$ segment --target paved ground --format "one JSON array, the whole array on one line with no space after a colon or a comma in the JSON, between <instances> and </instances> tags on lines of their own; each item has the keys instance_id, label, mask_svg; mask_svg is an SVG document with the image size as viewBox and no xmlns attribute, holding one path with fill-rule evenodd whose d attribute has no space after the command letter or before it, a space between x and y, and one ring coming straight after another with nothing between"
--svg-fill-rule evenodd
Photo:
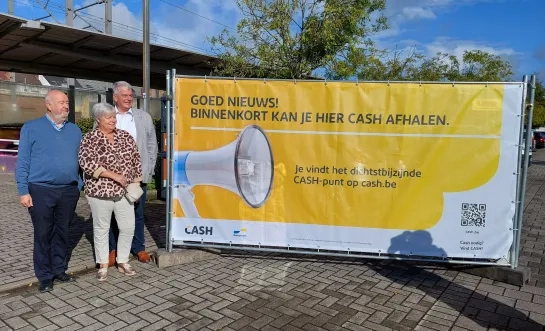
<instances>
[{"instance_id":1,"label":"paved ground","mask_svg":"<svg viewBox=\"0 0 545 331\"><path fill-rule=\"evenodd\" d=\"M0 291L28 284L36 281L32 265L32 259L33 227L27 210L20 206L16 191L16 187L13 175L5 174L0 174L0 257L4 264L4 268L0 268ZM92 243L92 225L91 214L86 200L83 196L79 201L76 212L77 214L70 227L70 247L71 257L69 261L69 271L80 271L94 267L94 255ZM158 243L162 248L165 242L164 223L164 204L150 203L145 206L147 223L146 234L147 250L155 250Z\"/></svg>"},{"instance_id":2,"label":"paved ground","mask_svg":"<svg viewBox=\"0 0 545 331\"><path fill-rule=\"evenodd\" d=\"M396 262L358 262L335 259L291 259L287 257L222 255L218 259L162 269L152 265L135 264L139 274L134 277L125 277L110 268L110 280L106 283L97 283L93 271L82 275L76 284L57 284L53 293L39 294L33 285L0 293L0 330L221 330L476 330L545 330L545 268L544 264L545 234L545 150L534 154L536 161L530 169L522 241L521 264L532 268L531 283L521 288L434 266L420 266ZM0 284L5 289L33 281L31 260L32 230L28 214L17 205L13 183L0 178L2 183L0 233L1 257L5 263L0 273ZM74 247L70 264L71 270L82 270L93 266L89 212L82 198L73 227ZM164 214L161 204L150 204L147 211L149 241L163 246L164 235L161 227Z\"/></svg>"}]
</instances>

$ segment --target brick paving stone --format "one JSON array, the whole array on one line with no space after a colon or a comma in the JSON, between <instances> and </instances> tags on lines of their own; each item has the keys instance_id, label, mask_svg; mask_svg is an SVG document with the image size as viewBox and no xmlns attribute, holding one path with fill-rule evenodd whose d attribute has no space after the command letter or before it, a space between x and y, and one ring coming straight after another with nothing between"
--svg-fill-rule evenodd
<instances>
[{"instance_id":1,"label":"brick paving stone","mask_svg":"<svg viewBox=\"0 0 545 331\"><path fill-rule=\"evenodd\" d=\"M15 316L5 320L5 323L9 326L15 329L21 328L30 324L19 316Z\"/></svg>"},{"instance_id":2,"label":"brick paving stone","mask_svg":"<svg viewBox=\"0 0 545 331\"><path fill-rule=\"evenodd\" d=\"M42 316L34 316L36 317L29 318L27 321L31 324L38 329L42 329L52 324L49 320L46 319Z\"/></svg>"},{"instance_id":3,"label":"brick paving stone","mask_svg":"<svg viewBox=\"0 0 545 331\"><path fill-rule=\"evenodd\" d=\"M539 304L545 305L545 296L538 295L534 295L532 301L533 302Z\"/></svg>"},{"instance_id":4,"label":"brick paving stone","mask_svg":"<svg viewBox=\"0 0 545 331\"><path fill-rule=\"evenodd\" d=\"M35 286L18 288L0 294L0 329L111 330L308 330L471 330L545 330L545 273L543 255L545 247L545 208L540 208L545 201L545 149L534 154L538 162L530 168L524 223L522 256L529 266L532 262L532 283L521 288L446 269L442 266L419 266L415 263L362 261L316 258L293 259L265 254L258 256L224 254L216 259L159 269L155 265L134 263L139 275L127 278L112 269L110 280L102 284L96 281L93 270L80 276L78 283L56 284L53 292L40 294ZM25 237L9 238L0 233L2 254L11 240L26 241L26 247L13 245L22 255L17 259L4 254L9 263L0 273L0 287L12 281L17 273L26 272L32 277L31 251L29 247L30 225ZM92 262L92 250L88 235L89 220L84 222L70 263ZM28 216L16 206L16 200L2 192L0 197L7 200L6 216L28 222ZM159 207L151 207L155 220L165 216ZM160 225L148 229L152 238L161 230Z\"/></svg>"},{"instance_id":5,"label":"brick paving stone","mask_svg":"<svg viewBox=\"0 0 545 331\"><path fill-rule=\"evenodd\" d=\"M538 324L540 324L545 325L545 312L544 310L542 314L536 313L530 313L530 318Z\"/></svg>"}]
</instances>

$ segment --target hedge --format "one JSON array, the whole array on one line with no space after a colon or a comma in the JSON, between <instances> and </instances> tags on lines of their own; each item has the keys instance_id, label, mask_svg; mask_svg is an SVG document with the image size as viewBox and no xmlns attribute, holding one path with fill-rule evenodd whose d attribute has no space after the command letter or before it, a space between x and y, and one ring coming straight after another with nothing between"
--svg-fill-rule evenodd
<instances>
[{"instance_id":1,"label":"hedge","mask_svg":"<svg viewBox=\"0 0 545 331\"><path fill-rule=\"evenodd\" d=\"M93 127L94 123L94 119L90 118L82 118L75 122L81 130L83 134L85 134L91 131ZM148 189L156 189L156 187L159 187L160 175L161 168L160 170L161 159L158 156L155 168L154 182L148 183ZM154 118L153 121L155 127L156 133L156 137L158 145L158 150L161 150L160 144L161 140L161 122L159 118Z\"/></svg>"}]
</instances>

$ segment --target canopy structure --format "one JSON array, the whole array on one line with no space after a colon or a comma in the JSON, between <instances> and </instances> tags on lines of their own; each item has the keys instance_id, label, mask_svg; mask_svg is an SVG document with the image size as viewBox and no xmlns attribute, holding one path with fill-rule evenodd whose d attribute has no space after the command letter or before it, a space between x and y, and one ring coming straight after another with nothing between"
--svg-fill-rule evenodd
<instances>
[{"instance_id":1,"label":"canopy structure","mask_svg":"<svg viewBox=\"0 0 545 331\"><path fill-rule=\"evenodd\" d=\"M143 86L143 46L142 42L116 37L109 35L42 21L33 21L6 14L0 14L0 70L36 74L69 77L111 82L123 79L133 85ZM176 68L177 74L192 75L208 75L219 59L207 55L156 45L150 45L150 88L164 90L166 86L166 70Z\"/></svg>"}]
</instances>

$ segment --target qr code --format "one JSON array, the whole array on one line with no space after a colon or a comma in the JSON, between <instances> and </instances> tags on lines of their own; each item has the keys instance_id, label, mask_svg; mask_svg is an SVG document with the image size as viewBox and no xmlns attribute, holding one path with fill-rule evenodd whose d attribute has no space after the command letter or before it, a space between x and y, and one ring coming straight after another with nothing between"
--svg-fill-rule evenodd
<instances>
[{"instance_id":1,"label":"qr code","mask_svg":"<svg viewBox=\"0 0 545 331\"><path fill-rule=\"evenodd\" d=\"M461 210L461 226L468 226L485 227L486 213L486 204L464 203L463 202Z\"/></svg>"}]
</instances>

